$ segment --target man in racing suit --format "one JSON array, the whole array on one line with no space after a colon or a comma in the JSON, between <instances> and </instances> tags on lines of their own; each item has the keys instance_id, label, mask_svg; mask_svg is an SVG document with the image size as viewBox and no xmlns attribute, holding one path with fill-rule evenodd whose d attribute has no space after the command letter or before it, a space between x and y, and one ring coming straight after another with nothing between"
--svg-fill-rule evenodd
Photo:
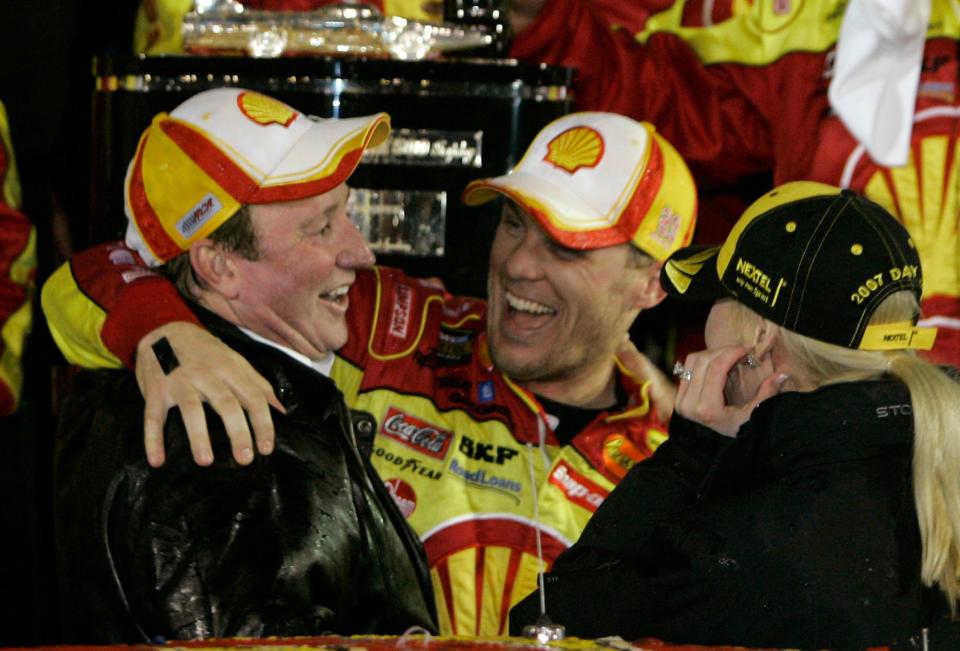
<instances>
[{"instance_id":1,"label":"man in racing suit","mask_svg":"<svg viewBox=\"0 0 960 651\"><path fill-rule=\"evenodd\" d=\"M655 404L654 393L670 389L633 374L615 356L637 314L663 299L656 272L663 258L691 238L696 208L695 188L684 162L651 126L611 114L589 113L564 116L543 129L511 175L473 182L464 194L471 206L504 194L507 198L491 252L489 301L451 296L433 282L415 280L392 268L359 273L349 295L349 341L338 351L331 375L357 414L359 434L375 434L372 462L427 550L442 632L469 635L506 633L508 608L536 587L539 545L546 565L575 540L598 505L634 463L649 456L665 436L669 404ZM194 327L189 342L173 336L174 320L195 322L163 280L125 263L113 244L79 254L44 286L43 304L56 340L70 360L87 365L130 364L135 348L145 376L156 361L144 346L165 331L180 360L183 382L235 375L218 357L211 372L202 369L209 349ZM199 389L201 396L217 405L216 391Z\"/></svg>"},{"instance_id":2,"label":"man in racing suit","mask_svg":"<svg viewBox=\"0 0 960 651\"><path fill-rule=\"evenodd\" d=\"M0 417L14 412L19 402L23 381L22 354L32 321L31 307L36 270L36 231L20 210L20 189L4 106L0 102Z\"/></svg>"},{"instance_id":3,"label":"man in racing suit","mask_svg":"<svg viewBox=\"0 0 960 651\"><path fill-rule=\"evenodd\" d=\"M869 0L754 0L751 5L741 4L726 20L693 26L701 2L679 1L647 20L644 31L634 35L611 29L596 15L589 0L518 0L512 4L525 12L510 54L520 59L578 67L580 72L576 98L579 109L613 111L655 123L688 162L701 188L728 185L760 172L772 172L774 184L807 178L859 191L883 206L908 228L926 269L923 301L924 323L941 329L931 360L954 365L960 364L960 250L957 141L960 124L957 51L960 20L954 2L932 0L929 21L923 21L916 63L920 73L916 84L904 84L917 92L906 113L909 141L901 164L881 164L865 142L852 134L856 121L842 121L827 94L839 62L838 38L855 5L862 16L854 26L864 28L884 16ZM899 37L898 24L886 24L890 40L880 37L872 58L885 63ZM853 82L866 86L873 81L869 56L853 72ZM907 24L926 2L903 2L902 7L902 24ZM862 121L866 123L873 108L884 103L863 101Z\"/></svg>"}]
</instances>

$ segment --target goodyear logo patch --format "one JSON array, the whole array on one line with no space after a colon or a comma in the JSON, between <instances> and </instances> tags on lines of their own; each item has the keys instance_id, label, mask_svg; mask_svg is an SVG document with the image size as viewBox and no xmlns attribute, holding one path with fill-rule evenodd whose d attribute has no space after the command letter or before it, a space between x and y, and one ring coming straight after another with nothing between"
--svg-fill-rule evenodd
<instances>
[{"instance_id":1,"label":"goodyear logo patch","mask_svg":"<svg viewBox=\"0 0 960 651\"><path fill-rule=\"evenodd\" d=\"M186 213L181 219L177 221L175 227L184 239L189 239L193 235L214 215L221 210L222 205L214 194L209 193Z\"/></svg>"}]
</instances>

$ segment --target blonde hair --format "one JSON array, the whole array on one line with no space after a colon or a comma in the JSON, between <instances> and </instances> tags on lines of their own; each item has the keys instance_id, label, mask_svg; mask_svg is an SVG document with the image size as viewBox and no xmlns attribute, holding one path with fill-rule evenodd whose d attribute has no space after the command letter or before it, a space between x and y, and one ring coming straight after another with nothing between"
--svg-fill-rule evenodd
<instances>
[{"instance_id":1,"label":"blonde hair","mask_svg":"<svg viewBox=\"0 0 960 651\"><path fill-rule=\"evenodd\" d=\"M790 360L790 368L816 387L839 382L873 379L888 374L895 376L907 386L911 400L914 424L913 489L922 543L921 578L926 586L938 586L947 599L953 615L957 615L957 603L960 598L960 453L960 384L938 367L921 359L912 350L868 351L851 349L820 341L780 328L780 341ZM919 313L918 301L910 291L902 291L891 295L879 305L870 320L871 325L909 320ZM762 318L738 302L733 322L743 325Z\"/></svg>"}]
</instances>

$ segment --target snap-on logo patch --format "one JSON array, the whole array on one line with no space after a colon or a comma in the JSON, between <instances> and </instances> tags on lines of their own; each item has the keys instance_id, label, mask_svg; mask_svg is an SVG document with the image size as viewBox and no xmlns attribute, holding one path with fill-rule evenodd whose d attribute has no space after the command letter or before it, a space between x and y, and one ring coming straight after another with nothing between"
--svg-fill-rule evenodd
<instances>
[{"instance_id":1,"label":"snap-on logo patch","mask_svg":"<svg viewBox=\"0 0 960 651\"><path fill-rule=\"evenodd\" d=\"M566 462L561 461L550 475L549 482L560 489L570 501L592 512L597 509L609 493L597 484L576 471Z\"/></svg>"},{"instance_id":2,"label":"snap-on logo patch","mask_svg":"<svg viewBox=\"0 0 960 651\"><path fill-rule=\"evenodd\" d=\"M437 459L445 458L451 443L452 433L432 425L408 414L394 407L389 407L386 416L382 421L381 432L385 435L415 450Z\"/></svg>"},{"instance_id":3,"label":"snap-on logo patch","mask_svg":"<svg viewBox=\"0 0 960 651\"><path fill-rule=\"evenodd\" d=\"M202 199L176 223L176 229L185 239L189 238L195 233L214 215L223 207L215 195L209 193Z\"/></svg>"}]
</instances>

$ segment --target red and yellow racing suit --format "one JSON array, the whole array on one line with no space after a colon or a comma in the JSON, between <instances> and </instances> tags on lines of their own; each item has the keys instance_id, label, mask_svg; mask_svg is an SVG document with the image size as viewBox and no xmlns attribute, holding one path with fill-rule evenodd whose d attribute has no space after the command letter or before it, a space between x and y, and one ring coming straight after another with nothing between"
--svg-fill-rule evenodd
<instances>
[{"instance_id":1,"label":"red and yellow racing suit","mask_svg":"<svg viewBox=\"0 0 960 651\"><path fill-rule=\"evenodd\" d=\"M20 189L5 109L0 102L0 416L11 414L19 403L23 382L22 354L31 327L32 317L32 301L36 271L36 231L19 208L21 204Z\"/></svg>"},{"instance_id":2,"label":"red and yellow racing suit","mask_svg":"<svg viewBox=\"0 0 960 651\"><path fill-rule=\"evenodd\" d=\"M648 397L647 386L618 366L618 382L626 399L621 407L600 414L563 446L555 436L552 419L533 396L494 369L487 351L483 300L453 296L431 283L412 278L393 268L359 272L350 294L349 343L338 352L331 375L353 409L370 414L376 423L372 462L424 545L431 569L442 633L466 635L505 635L509 608L536 588L538 529L546 567L577 538L593 512L632 464L649 456L667 434ZM55 340L70 360L93 366L128 361L140 336L171 318L194 320L169 284L135 266L132 254L117 244L84 251L56 272L44 287L43 303ZM89 300L76 290L78 281Z\"/></svg>"},{"instance_id":3,"label":"red and yellow racing suit","mask_svg":"<svg viewBox=\"0 0 960 651\"><path fill-rule=\"evenodd\" d=\"M914 119L911 153L907 165L893 169L876 164L831 111L827 97L834 49L846 5L846 0L754 0L751 6L737 5L728 20L696 28L686 21L688 7L706 3L679 1L647 20L644 31L632 37L621 30L611 30L592 13L590 0L549 0L536 21L515 38L511 56L580 68L576 98L579 109L614 111L654 123L661 134L674 144L693 170L701 187L729 184L755 174L772 171L774 183L806 179L852 188L877 201L903 222L913 237L924 266L923 310L926 323L940 328L932 360L960 366L960 195L958 191L960 152L960 101L958 69L960 18L947 0L933 0ZM702 219L697 229L712 227Z\"/></svg>"}]
</instances>

